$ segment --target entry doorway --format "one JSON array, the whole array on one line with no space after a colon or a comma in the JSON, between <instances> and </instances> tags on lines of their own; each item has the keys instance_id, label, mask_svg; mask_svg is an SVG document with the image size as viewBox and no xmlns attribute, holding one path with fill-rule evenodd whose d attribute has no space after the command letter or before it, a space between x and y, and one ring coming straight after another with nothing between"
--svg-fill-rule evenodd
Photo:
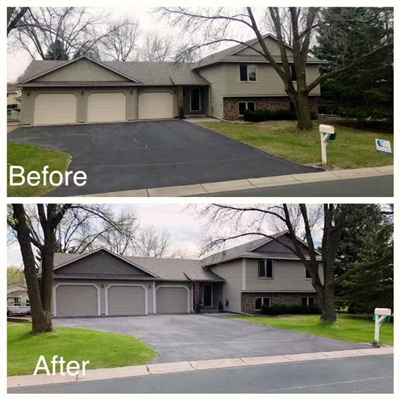
<instances>
[{"instance_id":1,"label":"entry doorway","mask_svg":"<svg viewBox=\"0 0 400 400\"><path fill-rule=\"evenodd\" d=\"M211 284L203 284L203 307L213 307L213 285Z\"/></svg>"}]
</instances>

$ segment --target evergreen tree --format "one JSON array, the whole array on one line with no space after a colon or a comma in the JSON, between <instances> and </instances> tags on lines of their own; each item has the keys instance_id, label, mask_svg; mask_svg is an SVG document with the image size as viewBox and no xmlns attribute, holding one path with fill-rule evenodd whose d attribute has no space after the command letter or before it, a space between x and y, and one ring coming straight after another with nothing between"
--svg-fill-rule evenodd
<instances>
[{"instance_id":1,"label":"evergreen tree","mask_svg":"<svg viewBox=\"0 0 400 400\"><path fill-rule=\"evenodd\" d=\"M375 259L381 259L385 254L393 252L392 241L393 228L392 215L387 216L383 211L381 205L372 204L354 206L352 213L347 214L338 251L339 262L336 267L336 274L341 275L350 267L358 263L362 264ZM384 307L393 308L393 258L390 262L384 263L378 267L366 269L356 272L338 286L336 290L336 305L343 307L348 307L350 312L363 313L373 313L374 307Z\"/></svg>"},{"instance_id":2,"label":"evergreen tree","mask_svg":"<svg viewBox=\"0 0 400 400\"><path fill-rule=\"evenodd\" d=\"M370 119L393 120L393 47L370 58L349 71L321 83L321 100L319 106L320 112L335 113L348 117L354 117L361 120ZM359 57L377 44L393 37L393 9L385 8L327 8L323 10L324 25L318 29L317 44L313 49L314 55L328 62L321 66L321 72L327 72L340 66L345 65Z\"/></svg>"},{"instance_id":3,"label":"evergreen tree","mask_svg":"<svg viewBox=\"0 0 400 400\"><path fill-rule=\"evenodd\" d=\"M61 40L56 40L55 42L50 45L46 54L45 59L48 60L67 60L69 59L68 55L65 50L65 46Z\"/></svg>"}]
</instances>

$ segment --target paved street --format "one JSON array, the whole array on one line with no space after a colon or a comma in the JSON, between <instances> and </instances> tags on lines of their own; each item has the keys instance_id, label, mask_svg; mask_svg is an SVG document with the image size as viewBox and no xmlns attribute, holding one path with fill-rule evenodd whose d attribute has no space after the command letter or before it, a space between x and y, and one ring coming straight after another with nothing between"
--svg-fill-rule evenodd
<instances>
[{"instance_id":1,"label":"paved street","mask_svg":"<svg viewBox=\"0 0 400 400\"><path fill-rule=\"evenodd\" d=\"M290 185L269 187L249 190L241 190L229 192L214 193L205 195L200 195L200 197L292 197L392 197L394 192L393 189L394 184L393 175L387 175L383 176L358 179L350 179L333 181L310 183L303 183L296 185Z\"/></svg>"},{"instance_id":2,"label":"paved street","mask_svg":"<svg viewBox=\"0 0 400 400\"><path fill-rule=\"evenodd\" d=\"M381 355L317 361L298 362L294 363L243 367L139 377L101 380L84 382L56 384L9 389L7 393L156 393L393 393L393 355Z\"/></svg>"},{"instance_id":3,"label":"paved street","mask_svg":"<svg viewBox=\"0 0 400 400\"><path fill-rule=\"evenodd\" d=\"M118 333L130 334L137 337L145 342L159 354L151 363L160 363L193 360L200 360L292 354L371 348L370 344L351 343L272 328L265 326L231 319L220 316L190 314L188 315L155 315L124 317L68 318L53 319L54 324L58 326L76 327Z\"/></svg>"}]
</instances>

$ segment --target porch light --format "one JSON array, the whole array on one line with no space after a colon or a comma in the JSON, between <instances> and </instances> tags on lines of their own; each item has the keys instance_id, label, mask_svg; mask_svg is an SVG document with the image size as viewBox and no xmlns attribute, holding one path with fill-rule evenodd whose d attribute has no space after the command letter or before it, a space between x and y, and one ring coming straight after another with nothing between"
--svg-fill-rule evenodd
<instances>
[{"instance_id":1,"label":"porch light","mask_svg":"<svg viewBox=\"0 0 400 400\"><path fill-rule=\"evenodd\" d=\"M84 91L81 91L81 95L83 96L84 95Z\"/></svg>"}]
</instances>

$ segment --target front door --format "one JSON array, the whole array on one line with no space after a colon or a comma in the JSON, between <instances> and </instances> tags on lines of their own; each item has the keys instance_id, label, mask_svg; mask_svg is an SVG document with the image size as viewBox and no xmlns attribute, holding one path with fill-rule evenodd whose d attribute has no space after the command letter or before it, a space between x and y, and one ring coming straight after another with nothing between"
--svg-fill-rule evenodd
<instances>
[{"instance_id":1,"label":"front door","mask_svg":"<svg viewBox=\"0 0 400 400\"><path fill-rule=\"evenodd\" d=\"M207 284L203 285L203 306L206 307L212 307L213 305L213 286L210 284Z\"/></svg>"},{"instance_id":2,"label":"front door","mask_svg":"<svg viewBox=\"0 0 400 400\"><path fill-rule=\"evenodd\" d=\"M200 88L191 88L190 91L190 111L200 111L201 109L201 99Z\"/></svg>"}]
</instances>

